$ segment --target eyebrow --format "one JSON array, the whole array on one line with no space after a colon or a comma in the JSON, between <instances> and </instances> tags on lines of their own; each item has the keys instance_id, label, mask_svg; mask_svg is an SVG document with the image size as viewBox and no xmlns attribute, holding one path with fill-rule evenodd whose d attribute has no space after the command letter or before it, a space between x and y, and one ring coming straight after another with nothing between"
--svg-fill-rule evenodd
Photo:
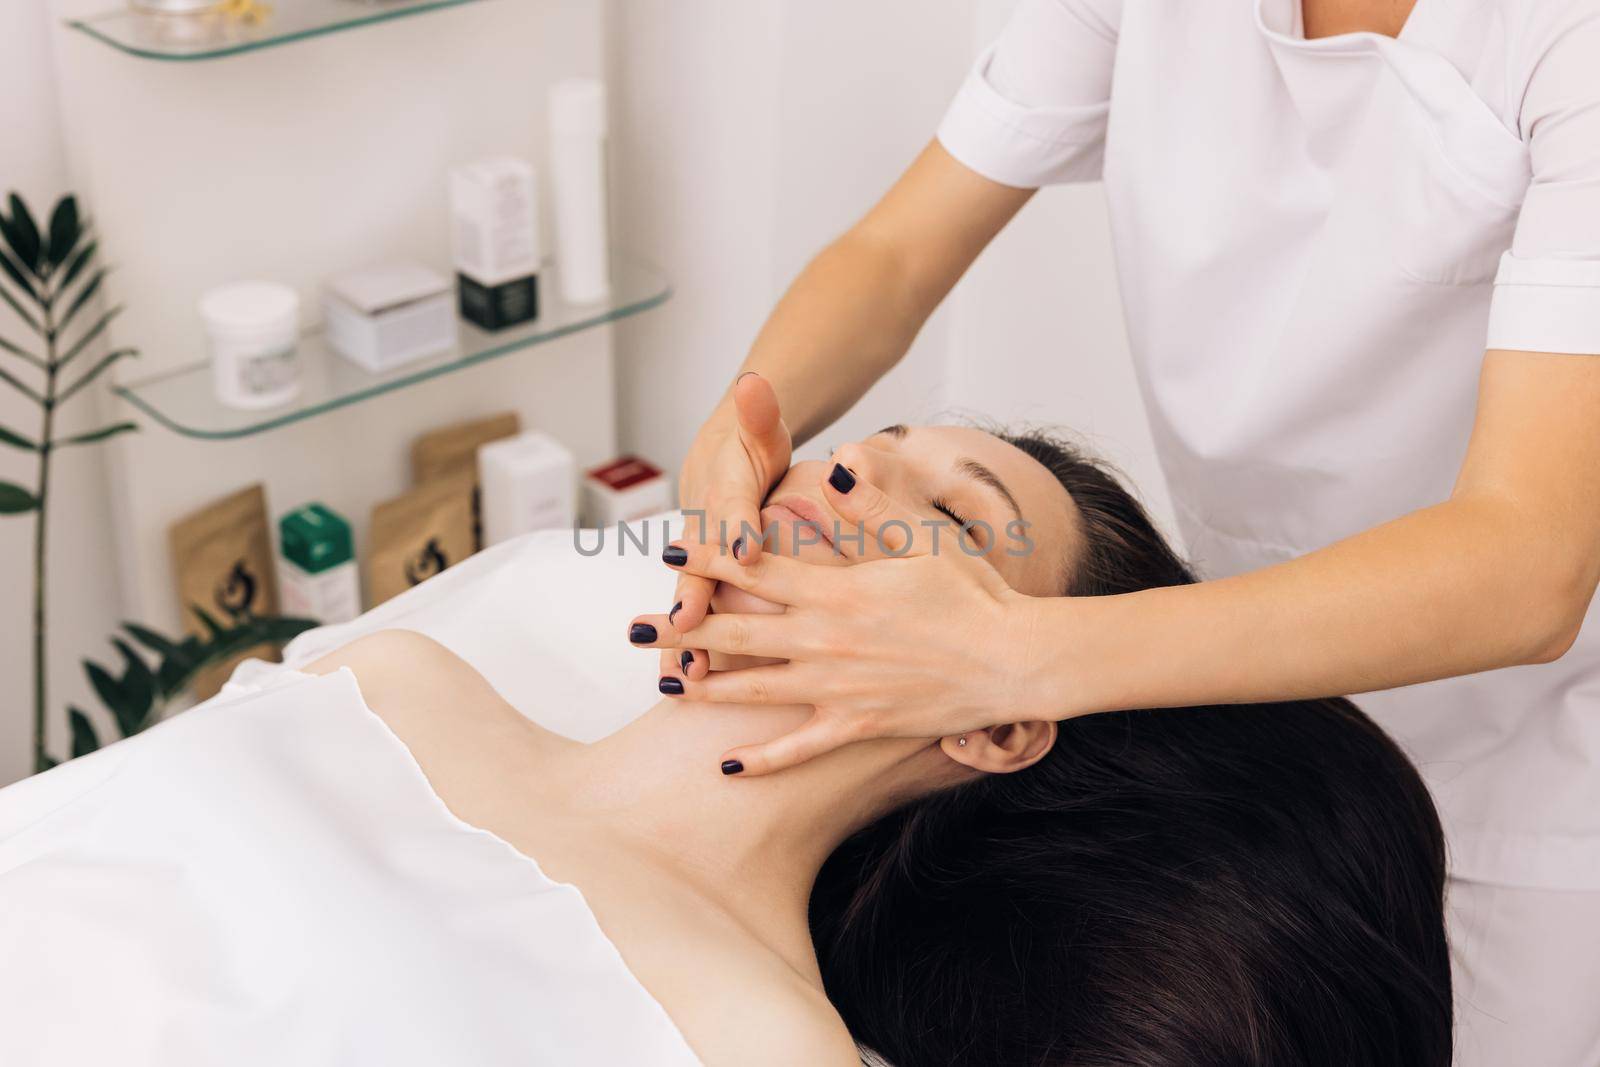
<instances>
[{"instance_id":1,"label":"eyebrow","mask_svg":"<svg viewBox=\"0 0 1600 1067\"><path fill-rule=\"evenodd\" d=\"M972 458L963 458L956 465L957 472L990 488L999 494L1009 506L1019 521L1024 517L1015 497L1003 481L987 466Z\"/></svg>"},{"instance_id":2,"label":"eyebrow","mask_svg":"<svg viewBox=\"0 0 1600 1067\"><path fill-rule=\"evenodd\" d=\"M955 470L961 475L988 487L1000 495L1012 510L1018 520L1023 520L1022 511L1014 495L1002 479L983 463L969 457L965 457L956 464ZM876 433L886 435L898 440L904 438L910 431L905 424L895 423L881 429Z\"/></svg>"}]
</instances>

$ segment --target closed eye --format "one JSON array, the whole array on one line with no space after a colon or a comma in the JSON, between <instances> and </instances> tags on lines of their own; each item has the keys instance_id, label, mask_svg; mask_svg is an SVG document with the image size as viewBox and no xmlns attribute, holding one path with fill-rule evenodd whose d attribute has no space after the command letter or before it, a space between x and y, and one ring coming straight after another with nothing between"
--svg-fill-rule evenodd
<instances>
[{"instance_id":1,"label":"closed eye","mask_svg":"<svg viewBox=\"0 0 1600 1067\"><path fill-rule=\"evenodd\" d=\"M941 499L935 498L930 501L932 507L943 514L956 524L963 527L968 526L968 521Z\"/></svg>"}]
</instances>

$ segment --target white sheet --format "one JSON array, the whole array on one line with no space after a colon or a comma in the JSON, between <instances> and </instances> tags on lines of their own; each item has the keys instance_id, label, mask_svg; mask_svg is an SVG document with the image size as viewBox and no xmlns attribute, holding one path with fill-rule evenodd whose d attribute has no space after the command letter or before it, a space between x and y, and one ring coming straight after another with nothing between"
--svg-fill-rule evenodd
<instances>
[{"instance_id":1,"label":"white sheet","mask_svg":"<svg viewBox=\"0 0 1600 1067\"><path fill-rule=\"evenodd\" d=\"M144 734L0 792L0 1065L189 1065L688 1064L697 1062L667 1015L631 975L574 887L554 883L502 840L456 820L433 793L405 747L365 705L348 670L322 678L258 664L241 671L219 697ZM626 622L642 587L671 591L672 575L652 558L582 560L565 534L514 542L450 571L355 623L308 634L290 651L299 664L369 629L402 625L429 634L472 660L515 704L579 737L602 734L652 702L654 656L626 646ZM599 701L609 720L583 722L579 710Z\"/></svg>"},{"instance_id":2,"label":"white sheet","mask_svg":"<svg viewBox=\"0 0 1600 1067\"><path fill-rule=\"evenodd\" d=\"M473 665L507 701L547 728L586 743L612 733L658 700L659 654L630 647L626 634L633 614L666 612L671 608L676 575L659 561L660 552L681 523L681 514L673 512L628 525L632 540L622 540L615 527L606 531L603 552L585 557L575 546L572 531L541 531L488 549L346 624L319 628L296 639L284 651L285 666L302 666L363 634L386 628L404 628L428 635ZM595 530L581 533L583 551L593 552L598 542ZM246 678L275 667L258 663L237 677Z\"/></svg>"}]
</instances>

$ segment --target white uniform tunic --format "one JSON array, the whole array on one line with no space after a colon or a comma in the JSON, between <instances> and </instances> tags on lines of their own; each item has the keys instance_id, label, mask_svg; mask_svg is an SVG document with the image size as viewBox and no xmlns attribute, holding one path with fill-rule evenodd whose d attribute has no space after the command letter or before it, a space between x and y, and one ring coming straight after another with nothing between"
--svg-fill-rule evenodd
<instances>
[{"instance_id":1,"label":"white uniform tunic","mask_svg":"<svg viewBox=\"0 0 1600 1067\"><path fill-rule=\"evenodd\" d=\"M1222 577L1286 560L1447 498L1465 455L1485 348L1600 354L1600 0L1420 0L1398 40L1368 33L1304 40L1298 0L1024 0L999 41L981 58L938 132L955 158L996 181L1022 187L1104 178L1136 370L1190 554L1206 576ZM1362 696L1359 702L1404 742L1423 767L1442 809L1458 878L1566 889L1600 889L1600 607L1563 660Z\"/></svg>"}]
</instances>

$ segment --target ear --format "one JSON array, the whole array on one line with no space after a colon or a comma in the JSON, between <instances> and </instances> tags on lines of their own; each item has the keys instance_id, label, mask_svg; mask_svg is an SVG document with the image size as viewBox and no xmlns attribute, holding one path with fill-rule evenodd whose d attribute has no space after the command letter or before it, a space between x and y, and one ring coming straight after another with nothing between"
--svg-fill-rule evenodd
<instances>
[{"instance_id":1,"label":"ear","mask_svg":"<svg viewBox=\"0 0 1600 1067\"><path fill-rule=\"evenodd\" d=\"M1057 724L1052 721L1030 721L1003 725L942 738L940 748L950 759L971 769L986 773L1013 773L1034 765L1050 751L1057 739Z\"/></svg>"}]
</instances>

